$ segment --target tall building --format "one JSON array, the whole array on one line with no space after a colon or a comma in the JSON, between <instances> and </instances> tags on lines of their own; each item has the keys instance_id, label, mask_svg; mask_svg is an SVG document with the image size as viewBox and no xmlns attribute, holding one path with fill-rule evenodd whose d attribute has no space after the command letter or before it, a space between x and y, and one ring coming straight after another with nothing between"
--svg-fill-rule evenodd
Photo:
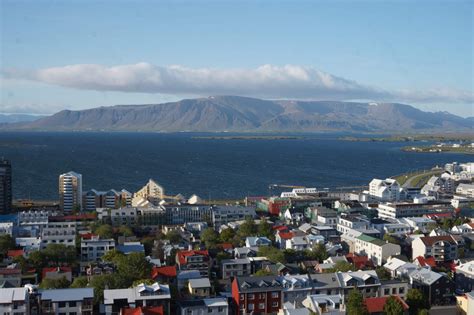
<instances>
[{"instance_id":1,"label":"tall building","mask_svg":"<svg viewBox=\"0 0 474 315\"><path fill-rule=\"evenodd\" d=\"M72 171L67 173L59 175L59 188L60 206L63 211L67 212L71 212L75 210L82 210L82 175Z\"/></svg>"},{"instance_id":2,"label":"tall building","mask_svg":"<svg viewBox=\"0 0 474 315\"><path fill-rule=\"evenodd\" d=\"M11 162L1 157L0 162L0 212L7 212L11 211L12 201L12 183L11 166Z\"/></svg>"}]
</instances>

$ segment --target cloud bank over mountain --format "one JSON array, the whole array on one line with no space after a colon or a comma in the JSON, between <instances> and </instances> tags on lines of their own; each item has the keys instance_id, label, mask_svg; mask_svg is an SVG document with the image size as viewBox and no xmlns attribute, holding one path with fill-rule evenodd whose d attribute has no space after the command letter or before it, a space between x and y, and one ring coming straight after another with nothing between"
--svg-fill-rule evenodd
<instances>
[{"instance_id":1,"label":"cloud bank over mountain","mask_svg":"<svg viewBox=\"0 0 474 315\"><path fill-rule=\"evenodd\" d=\"M196 68L185 67L180 65L158 66L143 62L135 64L112 66L106 66L95 64L81 64L30 70L9 69L3 72L3 77L8 80L26 80L40 82L63 87L85 90L104 91L114 91L134 93L154 93L176 95L196 95L200 96L215 95L238 95L276 99L327 100L363 100L409 102L437 102L467 104L474 103L474 95L471 91L443 88L424 90L389 90L364 84L324 72L312 67L293 65L278 66L272 65L263 65L253 69L234 68L230 69Z\"/></svg>"}]
</instances>

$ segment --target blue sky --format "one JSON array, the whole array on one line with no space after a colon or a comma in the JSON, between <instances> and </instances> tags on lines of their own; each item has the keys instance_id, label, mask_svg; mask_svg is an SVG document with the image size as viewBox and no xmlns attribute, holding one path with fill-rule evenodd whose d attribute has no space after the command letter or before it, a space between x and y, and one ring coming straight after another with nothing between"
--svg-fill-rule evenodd
<instances>
[{"instance_id":1,"label":"blue sky","mask_svg":"<svg viewBox=\"0 0 474 315\"><path fill-rule=\"evenodd\" d=\"M380 102L391 101L409 103L426 110L445 110L464 116L474 116L473 89L473 1L221 1L217 2L203 1L5 1L1 2L1 48L2 88L0 112L26 112L51 113L65 108L78 109L104 105L153 103L214 94L235 94L271 98L364 100Z\"/></svg>"}]
</instances>

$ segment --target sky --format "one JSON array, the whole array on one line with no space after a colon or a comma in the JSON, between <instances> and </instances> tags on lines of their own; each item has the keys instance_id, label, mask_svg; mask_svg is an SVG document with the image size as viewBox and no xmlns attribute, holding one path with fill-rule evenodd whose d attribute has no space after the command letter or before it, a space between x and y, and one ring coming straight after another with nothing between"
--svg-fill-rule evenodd
<instances>
[{"instance_id":1,"label":"sky","mask_svg":"<svg viewBox=\"0 0 474 315\"><path fill-rule=\"evenodd\" d=\"M50 114L63 109L80 109L121 104L159 103L194 97L206 97L212 95L238 95L272 99L336 100L407 103L427 111L446 111L463 116L474 116L473 52L474 40L474 2L457 0L436 1L296 1L91 1L1 0L1 25L0 83L1 87L0 113L23 113Z\"/></svg>"}]
</instances>

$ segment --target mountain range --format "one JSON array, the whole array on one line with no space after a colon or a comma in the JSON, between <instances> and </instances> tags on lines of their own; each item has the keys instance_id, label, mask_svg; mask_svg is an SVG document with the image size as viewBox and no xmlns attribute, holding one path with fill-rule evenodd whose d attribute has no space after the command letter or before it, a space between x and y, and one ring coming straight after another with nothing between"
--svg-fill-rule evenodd
<instances>
[{"instance_id":1,"label":"mountain range","mask_svg":"<svg viewBox=\"0 0 474 315\"><path fill-rule=\"evenodd\" d=\"M425 112L409 105L394 103L370 103L331 101L276 101L234 96L212 96L207 98L185 99L180 101L160 104L136 105L120 105L82 110L64 110L50 116L27 122L1 124L0 130L72 131L146 131L175 132L179 131L212 132L224 131L243 132L247 131L262 132L290 131L301 132L336 131L361 132L420 132L473 131L474 118L464 118L445 112Z\"/></svg>"}]
</instances>

